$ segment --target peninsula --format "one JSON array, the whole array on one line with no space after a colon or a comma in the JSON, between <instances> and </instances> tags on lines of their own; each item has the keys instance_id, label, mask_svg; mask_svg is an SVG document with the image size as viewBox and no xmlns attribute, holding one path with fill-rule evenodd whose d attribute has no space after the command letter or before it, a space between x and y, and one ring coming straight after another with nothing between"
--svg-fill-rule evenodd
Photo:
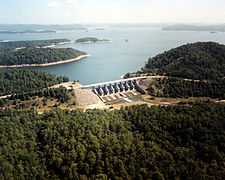
<instances>
[{"instance_id":1,"label":"peninsula","mask_svg":"<svg viewBox=\"0 0 225 180\"><path fill-rule=\"evenodd\" d=\"M78 56L77 57L65 60L64 60L53 62L38 64L39 63L33 64L28 64L12 65L0 65L0 68L11 68L26 67L38 67L49 66L61 64L67 63L75 61L77 61L86 57L90 56L90 54L86 54Z\"/></svg>"},{"instance_id":2,"label":"peninsula","mask_svg":"<svg viewBox=\"0 0 225 180\"><path fill-rule=\"evenodd\" d=\"M89 56L87 53L77 50L70 48L31 48L29 49L22 49L18 51L14 51L1 54L0 55L0 67L16 67L35 66L46 66L64 63L75 61L85 57Z\"/></svg>"},{"instance_id":3,"label":"peninsula","mask_svg":"<svg viewBox=\"0 0 225 180\"><path fill-rule=\"evenodd\" d=\"M78 60L85 57L89 56L87 53L77 50L70 48L49 48L59 44L71 43L71 41L67 39L53 39L51 40L46 40L24 41L4 42L0 42L0 67L15 67L38 66L47 66L59 64L66 63Z\"/></svg>"},{"instance_id":4,"label":"peninsula","mask_svg":"<svg viewBox=\"0 0 225 180\"><path fill-rule=\"evenodd\" d=\"M76 43L104 43L113 42L111 40L105 39L100 39L92 37L84 37L86 38L81 38L76 40Z\"/></svg>"},{"instance_id":5,"label":"peninsula","mask_svg":"<svg viewBox=\"0 0 225 180\"><path fill-rule=\"evenodd\" d=\"M68 39L51 39L47 40L37 40L19 41L7 41L9 42L4 41L0 41L0 53L3 52L8 51L17 50L25 48L43 48L52 47L56 45L64 44L68 43L72 43L73 42Z\"/></svg>"}]
</instances>

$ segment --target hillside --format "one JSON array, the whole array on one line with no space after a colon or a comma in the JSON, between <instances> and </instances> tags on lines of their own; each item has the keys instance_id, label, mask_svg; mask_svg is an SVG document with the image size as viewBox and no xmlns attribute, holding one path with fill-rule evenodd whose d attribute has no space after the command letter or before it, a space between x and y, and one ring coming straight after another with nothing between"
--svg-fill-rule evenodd
<instances>
[{"instance_id":1,"label":"hillside","mask_svg":"<svg viewBox=\"0 0 225 180\"><path fill-rule=\"evenodd\" d=\"M210 105L202 104L193 107L165 106L154 106L150 108L146 105L129 107L117 111L89 110L85 112L78 110L73 111L63 110L55 110L38 115L34 110L19 111L15 110L0 110L0 150L1 154L0 165L0 179L113 179L222 179L225 175L224 159L225 147L225 129L224 125L225 105L213 104Z\"/></svg>"},{"instance_id":2,"label":"hillside","mask_svg":"<svg viewBox=\"0 0 225 180\"><path fill-rule=\"evenodd\" d=\"M63 76L58 76L41 71L35 70L15 69L0 69L0 96L6 95L14 93L19 93L31 91L36 90L40 90L49 86L51 86L62 82L66 82L70 80L67 77Z\"/></svg>"},{"instance_id":3,"label":"hillside","mask_svg":"<svg viewBox=\"0 0 225 180\"><path fill-rule=\"evenodd\" d=\"M191 79L211 79L220 78L225 76L225 46L214 42L196 42L198 43L188 44L184 45L170 50L151 58L149 58L144 68L143 67L144 72L148 72L152 73L163 74L165 73L168 76L179 77Z\"/></svg>"},{"instance_id":4,"label":"hillside","mask_svg":"<svg viewBox=\"0 0 225 180\"><path fill-rule=\"evenodd\" d=\"M218 99L225 99L225 79L216 79L212 81L203 81L185 80L178 78L161 78L157 79L154 79L150 84L147 90L148 92L151 96L162 97L180 98L197 97L206 97Z\"/></svg>"}]
</instances>

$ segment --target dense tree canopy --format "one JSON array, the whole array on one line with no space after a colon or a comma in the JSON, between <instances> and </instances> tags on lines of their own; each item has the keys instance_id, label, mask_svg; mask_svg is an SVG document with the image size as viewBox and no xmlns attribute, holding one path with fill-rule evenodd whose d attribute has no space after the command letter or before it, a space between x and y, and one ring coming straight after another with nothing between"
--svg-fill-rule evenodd
<instances>
[{"instance_id":1,"label":"dense tree canopy","mask_svg":"<svg viewBox=\"0 0 225 180\"><path fill-rule=\"evenodd\" d=\"M152 58L149 58L145 66L144 71L149 72L154 72L160 74L166 73L166 75L176 77L180 77L192 79L213 79L225 76L225 46L217 43L211 42L199 42L197 43L189 44L178 47L174 49L169 50Z\"/></svg>"},{"instance_id":2,"label":"dense tree canopy","mask_svg":"<svg viewBox=\"0 0 225 180\"><path fill-rule=\"evenodd\" d=\"M69 80L67 77L63 76L58 76L58 78L55 74L51 74L41 71L35 70L15 69L0 69L0 96L6 95L14 93L19 93L31 91L36 90L40 90L49 86L50 86L63 82L68 82Z\"/></svg>"},{"instance_id":3,"label":"dense tree canopy","mask_svg":"<svg viewBox=\"0 0 225 180\"><path fill-rule=\"evenodd\" d=\"M86 38L81 38L76 40L77 43L82 43L89 42L93 42L94 43L95 42L108 41L110 40L104 39L100 39L92 37L84 37Z\"/></svg>"},{"instance_id":4,"label":"dense tree canopy","mask_svg":"<svg viewBox=\"0 0 225 180\"><path fill-rule=\"evenodd\" d=\"M213 104L201 104L193 107L171 106L166 107L158 106L149 107L146 105L128 107L124 109L113 111L94 110L80 111L55 110L39 115L34 110L24 111L0 110L0 152L1 156L0 161L0 179L88 179L192 179L224 179L225 173L225 169L224 165L225 161L225 105Z\"/></svg>"},{"instance_id":5,"label":"dense tree canopy","mask_svg":"<svg viewBox=\"0 0 225 180\"><path fill-rule=\"evenodd\" d=\"M4 66L13 65L34 64L42 64L60 61L62 60L66 60L78 57L78 56L86 54L84 52L72 49L73 48L53 48L36 48L38 47L42 47L56 44L58 43L67 42L70 40L66 39L52 39L50 40L43 40L23 41L1 42L0 43L0 65L6 65Z\"/></svg>"},{"instance_id":6,"label":"dense tree canopy","mask_svg":"<svg viewBox=\"0 0 225 180\"><path fill-rule=\"evenodd\" d=\"M25 47L26 48L31 48L47 46L54 44L60 43L63 42L67 42L71 40L65 39L51 39L49 40L38 40L22 41L14 41L4 42L0 42L0 53L3 53L7 51L11 51L16 49L17 48Z\"/></svg>"},{"instance_id":7,"label":"dense tree canopy","mask_svg":"<svg viewBox=\"0 0 225 180\"><path fill-rule=\"evenodd\" d=\"M175 78L158 78L160 79L155 79L150 85L148 89L148 91L151 95L161 97L170 97L174 98L189 97L207 97L214 98L225 99L225 79L218 79L210 81L202 81L186 80Z\"/></svg>"},{"instance_id":8,"label":"dense tree canopy","mask_svg":"<svg viewBox=\"0 0 225 180\"><path fill-rule=\"evenodd\" d=\"M71 48L30 48L28 49L22 49L18 51L9 51L4 53L0 53L0 65L14 65L33 64L42 64L55 62L75 58L81 55L83 55L87 54L81 51L75 50Z\"/></svg>"}]
</instances>

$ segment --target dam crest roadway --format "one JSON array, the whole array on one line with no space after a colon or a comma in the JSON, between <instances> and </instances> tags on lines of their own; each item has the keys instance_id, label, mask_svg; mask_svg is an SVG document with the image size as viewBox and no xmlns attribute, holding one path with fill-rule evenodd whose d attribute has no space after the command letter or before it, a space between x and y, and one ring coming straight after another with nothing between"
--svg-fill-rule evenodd
<instances>
[{"instance_id":1,"label":"dam crest roadway","mask_svg":"<svg viewBox=\"0 0 225 180\"><path fill-rule=\"evenodd\" d=\"M74 89L75 91L76 99L78 103L78 104L87 106L87 105L110 102L110 101L121 100L119 99L129 100L129 97L135 96L140 94L144 94L148 93L146 91L150 83L156 78L166 78L166 76L159 76L155 75L157 76L147 76L130 78L111 81L87 85L82 85L71 82L64 83L52 86L52 88L56 88L60 86L66 87L68 89Z\"/></svg>"},{"instance_id":2,"label":"dam crest roadway","mask_svg":"<svg viewBox=\"0 0 225 180\"><path fill-rule=\"evenodd\" d=\"M87 85L79 87L79 89L89 90L99 97L102 102L107 102L117 100L134 96L140 94L145 94L145 90L144 90L139 86L139 82L142 80L146 79L148 77L134 77L136 78L132 78L117 80L113 81L105 82L94 84Z\"/></svg>"}]
</instances>

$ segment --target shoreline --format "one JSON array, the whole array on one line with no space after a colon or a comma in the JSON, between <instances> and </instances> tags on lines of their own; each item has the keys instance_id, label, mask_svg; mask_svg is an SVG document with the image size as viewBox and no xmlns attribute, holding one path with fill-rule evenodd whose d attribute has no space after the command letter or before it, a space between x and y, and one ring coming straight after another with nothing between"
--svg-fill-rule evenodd
<instances>
[{"instance_id":1,"label":"shoreline","mask_svg":"<svg viewBox=\"0 0 225 180\"><path fill-rule=\"evenodd\" d=\"M53 43L52 44L45 46L39 46L41 47L37 46L36 48L50 48L58 45L69 44L74 43L74 41L63 41L65 42Z\"/></svg>"},{"instance_id":2,"label":"shoreline","mask_svg":"<svg viewBox=\"0 0 225 180\"><path fill-rule=\"evenodd\" d=\"M71 44L75 42L73 41L63 41L65 42L53 43L49 45L43 46L37 46L34 48L50 48L54 47L58 45ZM17 51L22 49L26 49L28 47L18 47L17 49L16 47L14 51Z\"/></svg>"},{"instance_id":3,"label":"shoreline","mask_svg":"<svg viewBox=\"0 0 225 180\"><path fill-rule=\"evenodd\" d=\"M29 64L13 65L0 65L0 68L10 68L25 67L41 67L54 65L67 63L79 60L83 58L88 57L91 55L89 54L84 54L86 55L81 55L75 58L64 60L59 61L55 62L40 64Z\"/></svg>"}]
</instances>

